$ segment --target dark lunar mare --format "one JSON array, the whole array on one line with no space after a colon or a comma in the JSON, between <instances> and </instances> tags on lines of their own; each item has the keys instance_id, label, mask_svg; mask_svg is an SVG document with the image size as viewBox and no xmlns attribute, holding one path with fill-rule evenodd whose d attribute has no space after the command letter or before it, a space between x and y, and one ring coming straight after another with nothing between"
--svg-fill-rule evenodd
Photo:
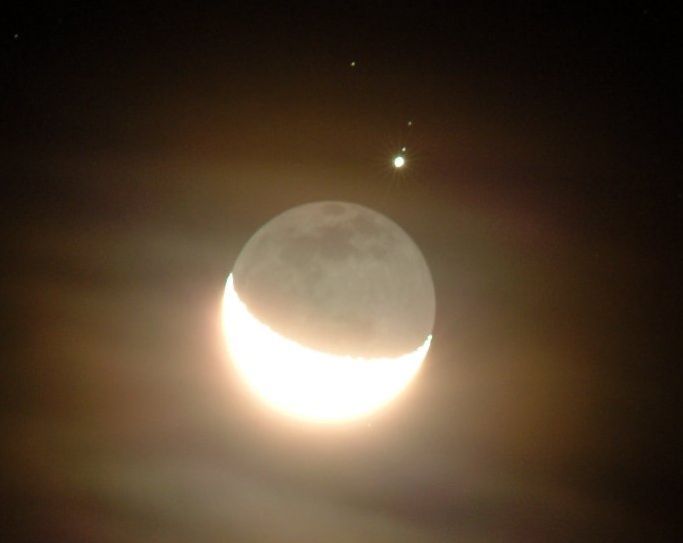
<instances>
[{"instance_id":1,"label":"dark lunar mare","mask_svg":"<svg viewBox=\"0 0 683 543\"><path fill-rule=\"evenodd\" d=\"M421 252L412 240L397 224L377 212L356 204L341 202L316 202L293 208L275 217L256 232L240 253L233 270L236 292L256 317L277 332L306 346L329 353L368 357L396 356L413 350L423 343L432 330L435 312L435 295L431 275Z\"/></svg>"}]
</instances>

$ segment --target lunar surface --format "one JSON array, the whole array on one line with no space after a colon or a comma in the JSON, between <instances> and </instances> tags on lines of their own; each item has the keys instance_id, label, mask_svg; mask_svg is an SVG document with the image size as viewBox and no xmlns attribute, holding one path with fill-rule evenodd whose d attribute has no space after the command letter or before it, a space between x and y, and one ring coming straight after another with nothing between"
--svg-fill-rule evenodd
<instances>
[{"instance_id":1,"label":"lunar surface","mask_svg":"<svg viewBox=\"0 0 683 543\"><path fill-rule=\"evenodd\" d=\"M430 272L418 247L398 225L384 216L359 205L340 202L318 202L293 208L272 219L253 235L241 252L226 285L223 307L223 321L227 343L234 363L253 388L272 404L302 417L329 420L347 418L366 412L386 402L400 392L417 372L429 347L435 312L435 296Z\"/></svg>"},{"instance_id":2,"label":"lunar surface","mask_svg":"<svg viewBox=\"0 0 683 543\"><path fill-rule=\"evenodd\" d=\"M366 357L398 356L418 348L432 331L435 312L435 297L431 275L421 252L409 236L395 223L381 214L356 204L336 202L322 202L303 205L286 211L265 224L247 243L236 261L233 272L235 290L254 316L278 333L310 348L336 354Z\"/></svg>"}]
</instances>

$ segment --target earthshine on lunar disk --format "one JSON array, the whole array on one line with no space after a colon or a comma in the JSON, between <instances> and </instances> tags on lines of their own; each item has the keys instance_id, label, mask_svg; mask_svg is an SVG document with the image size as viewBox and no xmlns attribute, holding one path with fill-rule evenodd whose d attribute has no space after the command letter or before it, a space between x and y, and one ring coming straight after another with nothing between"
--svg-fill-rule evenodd
<instances>
[{"instance_id":1,"label":"earthshine on lunar disk","mask_svg":"<svg viewBox=\"0 0 683 543\"><path fill-rule=\"evenodd\" d=\"M254 234L242 250L226 283L223 305L223 328L230 356L241 377L266 402L281 411L299 418L323 422L348 420L374 411L396 397L418 372L430 346L435 310L435 296L430 272L418 247L400 227L383 215L359 205L341 202L317 202L293 208L272 219Z\"/></svg>"}]
</instances>

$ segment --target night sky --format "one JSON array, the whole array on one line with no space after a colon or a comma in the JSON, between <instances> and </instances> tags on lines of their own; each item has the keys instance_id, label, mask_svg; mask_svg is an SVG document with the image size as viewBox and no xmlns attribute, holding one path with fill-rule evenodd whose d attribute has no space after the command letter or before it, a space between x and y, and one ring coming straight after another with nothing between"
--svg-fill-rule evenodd
<instances>
[{"instance_id":1,"label":"night sky","mask_svg":"<svg viewBox=\"0 0 683 543\"><path fill-rule=\"evenodd\" d=\"M221 3L53 3L47 8L18 1L0 16L0 144L2 164L2 356L1 539L5 541L88 542L421 542L674 541L682 476L679 438L680 333L683 314L681 139L681 24L672 12L644 1L616 4L610 9L528 2L512 7L417 2ZM317 200L350 200L384 213L403 227L421 248L434 278L437 312L432 349L418 378L396 402L368 418L340 426L302 425L268 409L245 390L228 361L218 318L224 282L246 240L267 220L293 206ZM405 145L406 166L397 172L390 161Z\"/></svg>"}]
</instances>

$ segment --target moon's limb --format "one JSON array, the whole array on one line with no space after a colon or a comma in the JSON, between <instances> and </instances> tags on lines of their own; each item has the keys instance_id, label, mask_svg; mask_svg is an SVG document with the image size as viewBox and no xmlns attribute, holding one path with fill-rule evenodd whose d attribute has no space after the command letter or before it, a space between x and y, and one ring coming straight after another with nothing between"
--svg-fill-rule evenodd
<instances>
[{"instance_id":1,"label":"moon's limb","mask_svg":"<svg viewBox=\"0 0 683 543\"><path fill-rule=\"evenodd\" d=\"M348 420L373 411L389 402L403 390L419 370L430 346L431 335L415 350L394 358L361 358L324 353L303 346L277 333L253 316L235 291L232 273L227 280L223 302L223 328L232 360L241 375L250 387L270 405L298 418L321 422L330 422Z\"/></svg>"}]
</instances>

